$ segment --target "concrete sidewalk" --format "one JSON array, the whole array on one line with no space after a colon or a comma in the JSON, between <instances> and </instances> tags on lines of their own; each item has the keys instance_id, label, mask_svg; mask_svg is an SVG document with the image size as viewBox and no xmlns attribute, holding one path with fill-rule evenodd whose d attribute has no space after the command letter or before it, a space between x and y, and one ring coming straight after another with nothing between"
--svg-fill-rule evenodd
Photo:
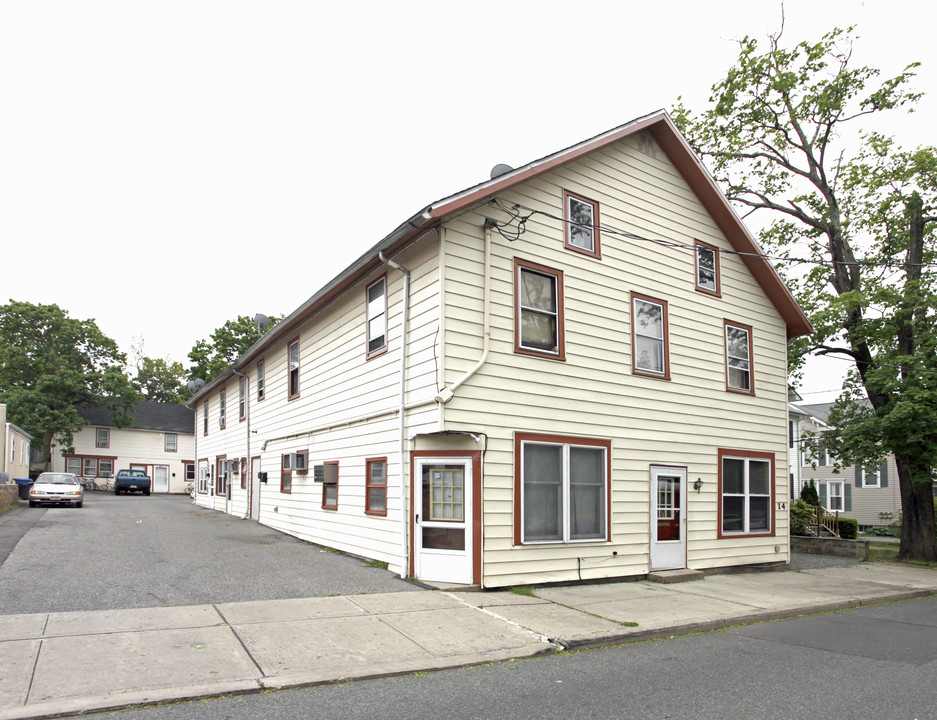
<instances>
[{"instance_id":1,"label":"concrete sidewalk","mask_svg":"<svg viewBox=\"0 0 937 720\"><path fill-rule=\"evenodd\" d=\"M507 592L469 592L431 591L124 610L0 616L0 718L27 718L411 672L525 657L576 647L598 647L758 621L937 594L937 571L865 562L851 567L711 576L692 582L666 585L644 581L534 589L534 597Z\"/></svg>"}]
</instances>

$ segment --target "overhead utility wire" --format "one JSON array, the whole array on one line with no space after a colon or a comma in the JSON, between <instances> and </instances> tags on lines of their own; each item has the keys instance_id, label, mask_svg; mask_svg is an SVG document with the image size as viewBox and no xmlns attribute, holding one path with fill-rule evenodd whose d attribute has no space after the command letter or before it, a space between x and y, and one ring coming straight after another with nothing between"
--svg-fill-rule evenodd
<instances>
[{"instance_id":1,"label":"overhead utility wire","mask_svg":"<svg viewBox=\"0 0 937 720\"><path fill-rule=\"evenodd\" d=\"M680 242L648 237L602 225L587 224L560 217L545 211L528 208L517 203L507 208L500 199L496 198L492 201L502 210L512 216L506 223L495 222L492 227L510 242L516 241L526 230L526 223L533 215L541 215L566 224L572 224L582 227L589 227L600 232L677 249L695 250L696 246ZM899 262L887 263L868 261L858 261L842 262L819 259L792 258L732 250L716 249L722 254L761 259L778 262L836 266L855 266L882 267L902 269L910 266ZM937 262L931 263L913 263L910 267L937 267ZM516 219L518 223L517 228L506 231Z\"/></svg>"}]
</instances>

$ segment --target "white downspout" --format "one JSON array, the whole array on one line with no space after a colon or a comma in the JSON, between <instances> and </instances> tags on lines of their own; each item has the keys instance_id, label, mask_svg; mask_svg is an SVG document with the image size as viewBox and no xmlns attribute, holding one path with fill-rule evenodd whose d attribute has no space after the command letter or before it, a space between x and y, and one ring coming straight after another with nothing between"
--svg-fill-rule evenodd
<instances>
[{"instance_id":1,"label":"white downspout","mask_svg":"<svg viewBox=\"0 0 937 720\"><path fill-rule=\"evenodd\" d=\"M409 576L409 554L408 531L409 508L406 502L407 495L405 466L406 456L406 382L407 352L410 282L410 271L404 267L384 256L383 251L379 251L379 260L402 273L404 280L402 306L401 354L400 363L399 439L400 498L401 502L401 535L402 539L401 552L401 579Z\"/></svg>"},{"instance_id":2,"label":"white downspout","mask_svg":"<svg viewBox=\"0 0 937 720\"><path fill-rule=\"evenodd\" d=\"M458 380L448 388L444 388L435 398L437 402L444 404L449 402L454 396L455 390L476 373L485 363L489 354L490 336L490 275L491 253L491 221L486 219L484 229L484 264L483 317L483 352L477 363Z\"/></svg>"}]
</instances>

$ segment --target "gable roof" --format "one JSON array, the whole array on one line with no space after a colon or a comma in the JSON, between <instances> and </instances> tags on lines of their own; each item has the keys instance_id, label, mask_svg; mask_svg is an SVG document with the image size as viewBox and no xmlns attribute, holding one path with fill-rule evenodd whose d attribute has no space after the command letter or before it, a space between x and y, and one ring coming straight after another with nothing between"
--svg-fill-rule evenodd
<instances>
[{"instance_id":1,"label":"gable roof","mask_svg":"<svg viewBox=\"0 0 937 720\"><path fill-rule=\"evenodd\" d=\"M135 424L124 427L132 429L152 430L188 434L194 434L194 410L186 406L172 403L142 402L137 404L131 414ZM91 425L106 427L115 427L112 414L109 410L93 408L78 408L79 415Z\"/></svg>"},{"instance_id":2,"label":"gable roof","mask_svg":"<svg viewBox=\"0 0 937 720\"><path fill-rule=\"evenodd\" d=\"M649 132L688 184L741 259L784 320L789 338L813 333L813 329L808 319L761 249L665 110L659 110L432 203L409 218L367 251L292 313L275 326L235 361L231 368L244 366L257 358L266 347L278 341L284 340L308 319L351 286L360 281L385 263L383 259L397 252L449 218L490 200L500 193L637 133ZM210 382L190 400L190 404L234 374L230 369Z\"/></svg>"}]
</instances>

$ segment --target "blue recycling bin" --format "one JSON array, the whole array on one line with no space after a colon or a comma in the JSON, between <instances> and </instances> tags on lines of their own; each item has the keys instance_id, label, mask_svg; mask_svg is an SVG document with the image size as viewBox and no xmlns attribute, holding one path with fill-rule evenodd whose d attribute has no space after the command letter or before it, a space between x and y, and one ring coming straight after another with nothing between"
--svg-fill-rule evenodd
<instances>
[{"instance_id":1,"label":"blue recycling bin","mask_svg":"<svg viewBox=\"0 0 937 720\"><path fill-rule=\"evenodd\" d=\"M18 486L18 495L20 499L27 500L29 499L29 492L33 482L31 479L15 478L14 481Z\"/></svg>"}]
</instances>

